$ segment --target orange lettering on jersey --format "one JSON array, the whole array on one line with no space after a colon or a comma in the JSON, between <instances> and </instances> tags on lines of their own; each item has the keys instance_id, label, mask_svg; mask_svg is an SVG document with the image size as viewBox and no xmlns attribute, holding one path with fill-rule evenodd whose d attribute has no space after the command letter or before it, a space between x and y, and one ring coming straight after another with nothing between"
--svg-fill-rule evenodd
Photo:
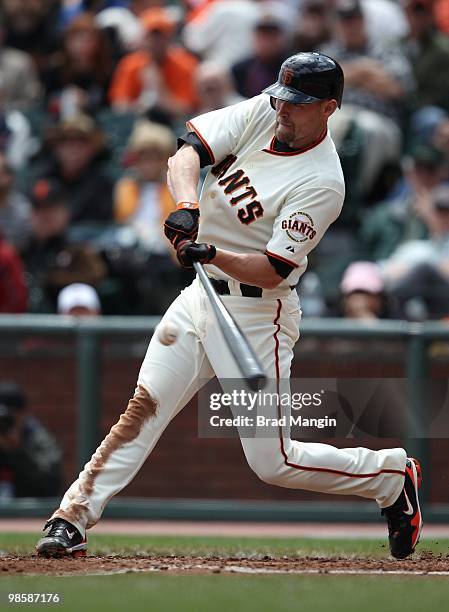
<instances>
[{"instance_id":1,"label":"orange lettering on jersey","mask_svg":"<svg viewBox=\"0 0 449 612\"><path fill-rule=\"evenodd\" d=\"M237 157L231 153L218 164L211 169L211 173L218 178L222 178L235 161L236 161Z\"/></svg>"},{"instance_id":2,"label":"orange lettering on jersey","mask_svg":"<svg viewBox=\"0 0 449 612\"><path fill-rule=\"evenodd\" d=\"M235 172L223 178L219 181L219 185L223 186L227 185L224 190L227 195L238 189L243 186L249 184L249 177L245 176L243 170L236 170Z\"/></svg>"}]
</instances>

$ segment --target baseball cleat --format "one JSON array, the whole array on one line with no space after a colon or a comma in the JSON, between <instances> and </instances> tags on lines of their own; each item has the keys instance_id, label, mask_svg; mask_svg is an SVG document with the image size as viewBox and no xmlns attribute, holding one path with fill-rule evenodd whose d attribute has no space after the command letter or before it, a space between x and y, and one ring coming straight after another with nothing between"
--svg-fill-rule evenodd
<instances>
[{"instance_id":1,"label":"baseball cleat","mask_svg":"<svg viewBox=\"0 0 449 612\"><path fill-rule=\"evenodd\" d=\"M62 519L57 518L46 522L43 530L49 529L47 535L40 539L36 546L37 555L43 557L61 557L65 556L80 557L85 557L87 553L87 538L82 536L80 532L70 523Z\"/></svg>"},{"instance_id":2,"label":"baseball cleat","mask_svg":"<svg viewBox=\"0 0 449 612\"><path fill-rule=\"evenodd\" d=\"M404 559L414 552L415 548L418 543L422 527L422 516L419 504L418 491L422 481L421 474L421 467L418 461L412 458L408 458L406 462L404 488L396 501L392 506L383 509L381 513L386 517L388 525L389 535L389 543L392 556L398 559Z\"/></svg>"}]
</instances>

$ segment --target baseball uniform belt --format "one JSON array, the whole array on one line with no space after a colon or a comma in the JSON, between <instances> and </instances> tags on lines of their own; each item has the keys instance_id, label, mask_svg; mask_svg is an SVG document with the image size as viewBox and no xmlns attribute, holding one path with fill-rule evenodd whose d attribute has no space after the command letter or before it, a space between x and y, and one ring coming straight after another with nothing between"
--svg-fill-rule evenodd
<instances>
[{"instance_id":1,"label":"baseball uniform belt","mask_svg":"<svg viewBox=\"0 0 449 612\"><path fill-rule=\"evenodd\" d=\"M252 297L261 298L263 294L263 289L259 287L240 283L239 288L240 286L241 295L245 297ZM218 295L231 295L231 291L228 282L224 280L220 280L214 279L209 277L214 288ZM295 287L290 287L291 291Z\"/></svg>"}]
</instances>

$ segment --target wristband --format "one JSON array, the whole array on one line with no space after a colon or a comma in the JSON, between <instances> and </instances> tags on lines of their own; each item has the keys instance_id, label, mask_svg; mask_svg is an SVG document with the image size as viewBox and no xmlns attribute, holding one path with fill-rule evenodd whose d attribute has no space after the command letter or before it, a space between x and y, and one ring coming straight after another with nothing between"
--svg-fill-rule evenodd
<instances>
[{"instance_id":1,"label":"wristband","mask_svg":"<svg viewBox=\"0 0 449 612\"><path fill-rule=\"evenodd\" d=\"M196 209L200 206L198 202L188 201L181 201L177 203L177 209Z\"/></svg>"}]
</instances>

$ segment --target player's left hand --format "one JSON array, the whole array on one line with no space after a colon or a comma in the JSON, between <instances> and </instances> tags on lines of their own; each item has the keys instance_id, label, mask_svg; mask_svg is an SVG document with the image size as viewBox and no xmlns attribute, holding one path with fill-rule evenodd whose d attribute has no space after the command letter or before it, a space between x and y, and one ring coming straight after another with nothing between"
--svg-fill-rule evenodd
<instances>
[{"instance_id":1,"label":"player's left hand","mask_svg":"<svg viewBox=\"0 0 449 612\"><path fill-rule=\"evenodd\" d=\"M199 262L203 264L209 263L216 255L216 248L214 245L203 243L198 244L192 241L184 240L178 244L177 251L177 257L183 268L189 269L193 269L193 262Z\"/></svg>"},{"instance_id":2,"label":"player's left hand","mask_svg":"<svg viewBox=\"0 0 449 612\"><path fill-rule=\"evenodd\" d=\"M176 249L178 245L182 240L195 240L198 232L199 216L199 208L179 208L176 210L171 212L164 223L164 232L167 237Z\"/></svg>"}]
</instances>

